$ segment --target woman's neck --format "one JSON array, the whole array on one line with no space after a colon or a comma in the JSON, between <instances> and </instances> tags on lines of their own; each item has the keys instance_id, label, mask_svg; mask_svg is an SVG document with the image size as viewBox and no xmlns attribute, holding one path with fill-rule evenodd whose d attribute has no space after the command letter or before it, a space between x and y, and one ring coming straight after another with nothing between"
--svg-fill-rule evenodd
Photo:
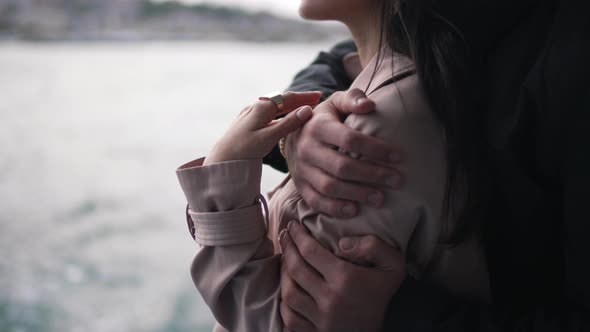
<instances>
[{"instance_id":1,"label":"woman's neck","mask_svg":"<svg viewBox=\"0 0 590 332\"><path fill-rule=\"evenodd\" d=\"M377 14L369 14L359 18L354 21L345 22L352 35L358 50L360 61L363 68L365 68L371 60L380 49L384 41L381 39L381 23L380 25L381 16Z\"/></svg>"}]
</instances>

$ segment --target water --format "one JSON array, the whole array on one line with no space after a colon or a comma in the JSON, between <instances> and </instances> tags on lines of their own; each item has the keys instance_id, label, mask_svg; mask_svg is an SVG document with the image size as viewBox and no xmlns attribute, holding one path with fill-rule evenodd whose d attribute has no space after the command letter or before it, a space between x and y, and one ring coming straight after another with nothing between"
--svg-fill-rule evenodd
<instances>
[{"instance_id":1,"label":"water","mask_svg":"<svg viewBox=\"0 0 590 332\"><path fill-rule=\"evenodd\" d=\"M33 44L9 43L0 46L0 331L211 331L213 318L193 286L189 273L189 264L196 247L188 234L184 218L184 200L173 171L180 164L205 154L227 125L242 108L261 94L284 88L296 71L311 61L317 52L329 45L208 43L56 44ZM263 190L267 191L279 182L283 175L264 168Z\"/></svg>"}]
</instances>

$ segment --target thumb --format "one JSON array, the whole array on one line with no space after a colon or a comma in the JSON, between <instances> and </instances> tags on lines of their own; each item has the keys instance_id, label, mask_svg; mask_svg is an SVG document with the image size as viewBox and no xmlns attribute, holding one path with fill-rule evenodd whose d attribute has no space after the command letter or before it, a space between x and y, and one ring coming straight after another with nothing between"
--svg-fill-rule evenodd
<instances>
[{"instance_id":1,"label":"thumb","mask_svg":"<svg viewBox=\"0 0 590 332\"><path fill-rule=\"evenodd\" d=\"M271 125L263 129L268 132L265 134L269 136L273 141L277 141L281 138L286 136L290 133L296 130L302 126L312 117L313 113L312 108L306 105L301 107L294 111L290 113L282 119L278 120Z\"/></svg>"},{"instance_id":2,"label":"thumb","mask_svg":"<svg viewBox=\"0 0 590 332\"><path fill-rule=\"evenodd\" d=\"M338 256L357 264L372 266L385 270L403 270L405 265L405 261L403 256L398 247L389 245L374 235L369 235L358 237L345 237L340 239L339 244L340 252Z\"/></svg>"},{"instance_id":3,"label":"thumb","mask_svg":"<svg viewBox=\"0 0 590 332\"><path fill-rule=\"evenodd\" d=\"M346 117L348 114L353 113L362 114L371 112L375 110L375 103L367 97L365 93L359 89L351 89L346 92L335 92L328 100L330 109L341 117Z\"/></svg>"}]
</instances>

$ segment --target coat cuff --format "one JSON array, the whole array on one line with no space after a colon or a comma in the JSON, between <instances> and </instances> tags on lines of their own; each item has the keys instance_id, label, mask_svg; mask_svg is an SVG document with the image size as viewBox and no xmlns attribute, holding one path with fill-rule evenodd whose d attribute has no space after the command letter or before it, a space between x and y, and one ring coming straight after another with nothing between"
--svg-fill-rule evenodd
<instances>
[{"instance_id":1,"label":"coat cuff","mask_svg":"<svg viewBox=\"0 0 590 332\"><path fill-rule=\"evenodd\" d=\"M260 159L251 159L222 162L205 166L201 166L205 158L201 158L181 166L177 171L178 179L192 211L199 213L227 211L241 209L257 204L257 198L260 192L260 183L262 172L262 163Z\"/></svg>"},{"instance_id":2,"label":"coat cuff","mask_svg":"<svg viewBox=\"0 0 590 332\"><path fill-rule=\"evenodd\" d=\"M194 238L197 243L204 246L225 246L246 244L257 241L266 235L266 230L265 223L261 209L260 204L257 203L248 207L224 212L195 212L189 209L189 214L194 223Z\"/></svg>"}]
</instances>

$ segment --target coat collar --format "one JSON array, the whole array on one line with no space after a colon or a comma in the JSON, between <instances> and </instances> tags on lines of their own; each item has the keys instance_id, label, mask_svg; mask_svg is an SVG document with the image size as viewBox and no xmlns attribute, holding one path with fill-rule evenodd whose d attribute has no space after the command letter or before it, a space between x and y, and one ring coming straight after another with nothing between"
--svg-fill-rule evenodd
<instances>
[{"instance_id":1,"label":"coat collar","mask_svg":"<svg viewBox=\"0 0 590 332\"><path fill-rule=\"evenodd\" d=\"M363 90L367 96L384 86L409 74L414 73L415 69L413 62L409 58L398 53L393 52L390 48L383 48L379 53L375 55L367 65L356 77L353 82L351 88L357 88ZM348 73L353 75L360 68L360 63L358 60L358 54L350 54L349 58L344 60ZM358 66L359 68L353 68L354 65Z\"/></svg>"}]
</instances>

